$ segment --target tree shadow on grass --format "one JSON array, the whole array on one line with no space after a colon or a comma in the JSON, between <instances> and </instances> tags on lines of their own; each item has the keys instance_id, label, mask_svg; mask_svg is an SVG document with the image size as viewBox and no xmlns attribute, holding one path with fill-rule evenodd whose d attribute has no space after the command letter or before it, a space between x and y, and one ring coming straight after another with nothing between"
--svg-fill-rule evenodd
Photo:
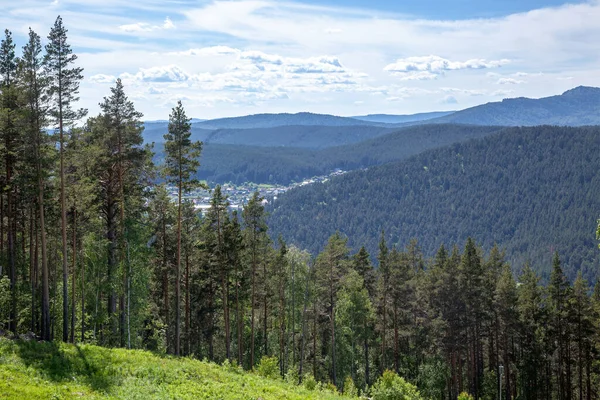
<instances>
[{"instance_id":1,"label":"tree shadow on grass","mask_svg":"<svg viewBox=\"0 0 600 400\"><path fill-rule=\"evenodd\" d=\"M47 379L57 382L66 381L71 382L76 381L85 385L96 391L107 393L112 387L120 384L121 378L111 364L111 360L107 351L97 351L93 353L87 349L76 345L66 351L61 346L54 342L19 341L15 342L18 350L17 354L26 366L36 369Z\"/></svg>"}]
</instances>

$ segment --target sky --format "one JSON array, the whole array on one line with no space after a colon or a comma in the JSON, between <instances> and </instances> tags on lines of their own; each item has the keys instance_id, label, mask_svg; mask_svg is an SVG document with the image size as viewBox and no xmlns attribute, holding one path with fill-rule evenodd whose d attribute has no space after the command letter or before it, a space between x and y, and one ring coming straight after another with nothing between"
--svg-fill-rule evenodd
<instances>
[{"instance_id":1,"label":"sky","mask_svg":"<svg viewBox=\"0 0 600 400\"><path fill-rule=\"evenodd\" d=\"M556 95L579 85L600 86L600 0L566 3L559 0L339 0L317 1L233 0L229 1L181 0L43 0L1 0L0 26L11 30L19 48L24 45L30 27L45 39L57 16L61 16L68 31L68 40L77 58L76 65L84 68L84 78L80 88L80 105L94 115L99 111L98 103L108 94L116 79L121 77L127 93L146 120L167 119L172 107L181 99L189 117L205 119L261 113L298 112L304 111L348 116L378 113L399 114L461 109L506 98L526 96L535 98Z\"/></svg>"}]
</instances>

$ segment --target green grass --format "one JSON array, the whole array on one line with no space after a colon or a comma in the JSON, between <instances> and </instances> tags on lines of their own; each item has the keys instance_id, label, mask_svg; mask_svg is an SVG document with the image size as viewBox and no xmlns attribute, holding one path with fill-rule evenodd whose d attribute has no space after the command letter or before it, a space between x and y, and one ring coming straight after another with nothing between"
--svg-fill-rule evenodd
<instances>
[{"instance_id":1,"label":"green grass","mask_svg":"<svg viewBox=\"0 0 600 400\"><path fill-rule=\"evenodd\" d=\"M345 398L328 391L310 391L305 388L288 384L282 380L268 379L253 373L243 372L236 368L191 359L156 355L150 352L138 350L110 349L89 345L72 345L59 343L15 342L0 338L0 399L70 399L74 398L97 399L257 399L341 399Z\"/></svg>"}]
</instances>

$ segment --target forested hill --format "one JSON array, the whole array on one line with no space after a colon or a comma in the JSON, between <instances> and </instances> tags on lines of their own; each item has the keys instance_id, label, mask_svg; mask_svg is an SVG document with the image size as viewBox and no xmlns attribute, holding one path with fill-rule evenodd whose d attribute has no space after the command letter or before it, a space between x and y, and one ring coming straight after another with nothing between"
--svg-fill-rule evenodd
<instances>
[{"instance_id":1,"label":"forested hill","mask_svg":"<svg viewBox=\"0 0 600 400\"><path fill-rule=\"evenodd\" d=\"M414 122L425 121L449 115L455 112L453 111L441 111L439 112L431 112L412 114L405 115L385 114L371 114L358 116L354 116L351 118L358 119L364 121L397 124L401 124L405 123Z\"/></svg>"},{"instance_id":2,"label":"forested hill","mask_svg":"<svg viewBox=\"0 0 600 400\"><path fill-rule=\"evenodd\" d=\"M600 88L579 86L560 95L537 99L521 98L506 99L500 102L489 103L459 111L447 116L428 121L432 123L454 123L488 125L517 126L530 126L547 124L552 125L571 126L600 125Z\"/></svg>"},{"instance_id":3,"label":"forested hill","mask_svg":"<svg viewBox=\"0 0 600 400\"><path fill-rule=\"evenodd\" d=\"M501 129L497 127L450 125L427 125L404 128L391 133L360 142L323 149L310 149L294 147L265 147L219 144L210 141L205 143L200 167L197 174L198 179L219 183L228 182L239 183L250 182L287 184L293 181L298 182L314 176L327 174L336 168L352 170L404 159L428 149L436 148L453 143L486 136ZM157 145L154 150L158 153L157 162L160 161L161 146Z\"/></svg>"},{"instance_id":4,"label":"forested hill","mask_svg":"<svg viewBox=\"0 0 600 400\"><path fill-rule=\"evenodd\" d=\"M371 125L386 126L386 123L363 121L347 117L343 117L325 114L318 114L306 112L301 112L293 114L289 113L269 114L257 114L239 117L235 117L216 119L204 121L195 124L198 128L213 129L240 129L263 128L298 125L319 126L344 126Z\"/></svg>"},{"instance_id":5,"label":"forested hill","mask_svg":"<svg viewBox=\"0 0 600 400\"><path fill-rule=\"evenodd\" d=\"M495 243L506 249L508 259L518 270L527 259L545 276L549 273L552 253L559 250L569 277L573 279L578 269L593 283L598 275L598 253L594 235L600 202L600 151L600 127L567 128L543 126L528 128L508 128L492 136L425 152L408 160L347 174L326 183L294 189L282 196L271 206L269 223L274 238L281 233L285 239L316 253L331 234L338 230L347 235L351 246L366 244L371 254L376 254L378 235L383 228L390 243L403 247L414 237L427 255L433 255L441 244L463 243L468 236L475 237L486 249Z\"/></svg>"}]
</instances>

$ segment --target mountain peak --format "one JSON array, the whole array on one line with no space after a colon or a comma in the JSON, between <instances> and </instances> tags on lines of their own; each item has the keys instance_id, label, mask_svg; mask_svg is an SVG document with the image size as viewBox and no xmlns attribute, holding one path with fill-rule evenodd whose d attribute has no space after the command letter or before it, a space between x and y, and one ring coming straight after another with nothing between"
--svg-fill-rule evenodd
<instances>
[{"instance_id":1,"label":"mountain peak","mask_svg":"<svg viewBox=\"0 0 600 400\"><path fill-rule=\"evenodd\" d=\"M593 95L597 96L600 95L600 88L587 86L579 86L572 89L568 90L563 93L563 96L586 96Z\"/></svg>"}]
</instances>

